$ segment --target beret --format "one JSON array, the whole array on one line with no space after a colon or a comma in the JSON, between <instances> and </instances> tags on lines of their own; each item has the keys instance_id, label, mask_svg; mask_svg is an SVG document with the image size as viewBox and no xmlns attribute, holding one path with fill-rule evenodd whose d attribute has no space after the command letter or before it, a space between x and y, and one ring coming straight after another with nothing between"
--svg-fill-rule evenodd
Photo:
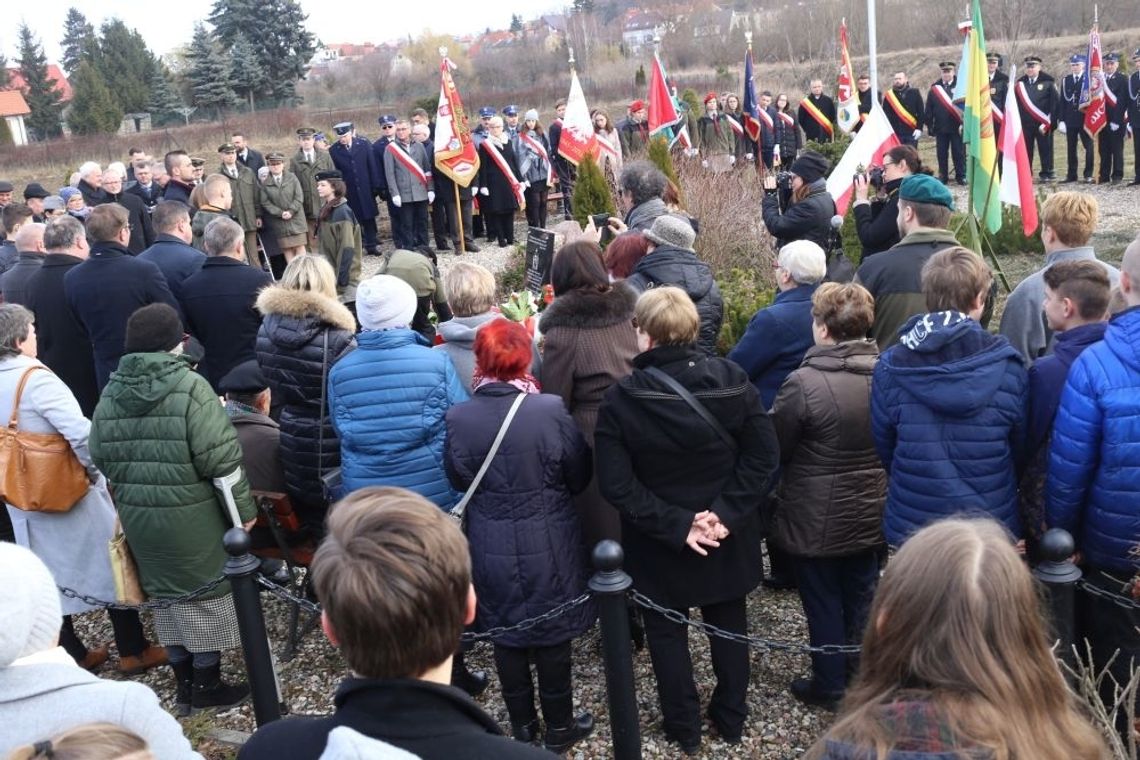
<instances>
[{"instance_id":1,"label":"beret","mask_svg":"<svg viewBox=\"0 0 1140 760\"><path fill-rule=\"evenodd\" d=\"M953 197L949 189L931 175L923 174L914 174L905 178L901 184L899 192L899 199L919 203L923 203L941 205L954 211L954 202Z\"/></svg>"}]
</instances>

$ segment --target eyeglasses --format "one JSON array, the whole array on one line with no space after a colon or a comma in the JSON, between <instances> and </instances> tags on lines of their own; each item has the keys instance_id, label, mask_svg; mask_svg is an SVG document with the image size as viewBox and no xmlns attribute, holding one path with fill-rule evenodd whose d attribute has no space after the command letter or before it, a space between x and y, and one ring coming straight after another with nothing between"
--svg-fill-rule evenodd
<instances>
[{"instance_id":1,"label":"eyeglasses","mask_svg":"<svg viewBox=\"0 0 1140 760\"><path fill-rule=\"evenodd\" d=\"M881 165L884 169L888 167L897 163L893 161L884 159Z\"/></svg>"},{"instance_id":2,"label":"eyeglasses","mask_svg":"<svg viewBox=\"0 0 1140 760\"><path fill-rule=\"evenodd\" d=\"M383 129L393 129L395 125L388 124L381 125L382 130Z\"/></svg>"}]
</instances>

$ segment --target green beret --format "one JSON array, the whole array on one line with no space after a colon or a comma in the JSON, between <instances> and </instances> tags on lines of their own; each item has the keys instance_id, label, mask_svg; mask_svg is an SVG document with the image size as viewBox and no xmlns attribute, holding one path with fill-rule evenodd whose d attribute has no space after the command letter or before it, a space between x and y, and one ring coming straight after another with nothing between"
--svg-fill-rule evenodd
<instances>
[{"instance_id":1,"label":"green beret","mask_svg":"<svg viewBox=\"0 0 1140 760\"><path fill-rule=\"evenodd\" d=\"M914 174L905 178L900 186L899 199L919 203L935 204L944 206L952 211L954 210L954 203L952 195L949 189L931 175L923 174Z\"/></svg>"}]
</instances>

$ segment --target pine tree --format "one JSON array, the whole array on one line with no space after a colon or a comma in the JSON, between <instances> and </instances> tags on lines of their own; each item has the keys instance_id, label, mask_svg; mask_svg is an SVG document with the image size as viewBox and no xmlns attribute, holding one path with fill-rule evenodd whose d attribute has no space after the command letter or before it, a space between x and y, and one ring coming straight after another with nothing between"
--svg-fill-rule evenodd
<instances>
[{"instance_id":1,"label":"pine tree","mask_svg":"<svg viewBox=\"0 0 1140 760\"><path fill-rule=\"evenodd\" d=\"M60 42L62 49L61 65L68 75L73 75L76 71L82 58L89 49L95 38L94 28L80 11L73 7L69 10L65 21L64 36Z\"/></svg>"},{"instance_id":2,"label":"pine tree","mask_svg":"<svg viewBox=\"0 0 1140 760\"><path fill-rule=\"evenodd\" d=\"M150 84L155 65L155 61L143 38L136 30L130 29L118 18L103 23L99 47L100 54L97 60L92 61L120 109L125 113L144 111L150 98Z\"/></svg>"},{"instance_id":3,"label":"pine tree","mask_svg":"<svg viewBox=\"0 0 1140 760\"><path fill-rule=\"evenodd\" d=\"M615 204L608 183L593 157L584 157L577 167L577 177L574 184L571 202L573 216L584 227L587 223L590 215L605 213L616 215Z\"/></svg>"},{"instance_id":4,"label":"pine tree","mask_svg":"<svg viewBox=\"0 0 1140 760\"><path fill-rule=\"evenodd\" d=\"M679 199L683 201L680 183L671 155L668 142L664 136L658 135L651 139L648 148L647 158L676 186Z\"/></svg>"},{"instance_id":5,"label":"pine tree","mask_svg":"<svg viewBox=\"0 0 1140 760\"><path fill-rule=\"evenodd\" d=\"M123 112L116 103L109 88L100 73L90 61L82 60L71 80L74 95L68 113L67 120L69 128L77 135L113 134L121 127Z\"/></svg>"},{"instance_id":6,"label":"pine tree","mask_svg":"<svg viewBox=\"0 0 1140 760\"><path fill-rule=\"evenodd\" d=\"M18 31L19 45L19 65L27 87L24 96L31 112L26 122L31 138L39 140L60 136L62 132L60 121L62 111L61 96L55 85L55 80L49 79L47 61L42 46L25 23L21 23Z\"/></svg>"},{"instance_id":7,"label":"pine tree","mask_svg":"<svg viewBox=\"0 0 1140 760\"><path fill-rule=\"evenodd\" d=\"M222 110L235 104L236 100L231 78L231 64L228 55L222 52L209 31L203 23L197 23L187 57L187 70L186 74L191 86L194 105L201 109L214 112L217 117L221 115Z\"/></svg>"},{"instance_id":8,"label":"pine tree","mask_svg":"<svg viewBox=\"0 0 1140 760\"><path fill-rule=\"evenodd\" d=\"M523 32L523 24L521 16L517 14L512 14L509 30L513 33Z\"/></svg>"},{"instance_id":9,"label":"pine tree","mask_svg":"<svg viewBox=\"0 0 1140 760\"><path fill-rule=\"evenodd\" d=\"M296 82L305 77L309 62L316 50L316 39L305 26L306 17L298 0L215 0L208 20L215 28L218 40L227 47L232 47L239 34L245 34L250 30L258 30L249 38L264 76L263 82L255 94L264 103L267 99L281 105L296 104Z\"/></svg>"},{"instance_id":10,"label":"pine tree","mask_svg":"<svg viewBox=\"0 0 1140 760\"><path fill-rule=\"evenodd\" d=\"M265 74L257 56L257 51L249 40L244 34L239 32L235 37L231 47L232 73L235 91L243 95L248 99L250 112L255 110L255 94L263 91L266 83Z\"/></svg>"},{"instance_id":11,"label":"pine tree","mask_svg":"<svg viewBox=\"0 0 1140 760\"><path fill-rule=\"evenodd\" d=\"M161 61L157 61L150 85L150 100L146 109L151 113L152 125L161 126L182 118L179 111L184 105L173 84L170 72Z\"/></svg>"}]
</instances>

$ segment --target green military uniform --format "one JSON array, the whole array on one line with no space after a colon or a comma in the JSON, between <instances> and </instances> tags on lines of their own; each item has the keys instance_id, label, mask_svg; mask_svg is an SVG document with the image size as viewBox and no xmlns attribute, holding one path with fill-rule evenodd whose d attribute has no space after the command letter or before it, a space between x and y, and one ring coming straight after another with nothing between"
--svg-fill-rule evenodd
<instances>
[{"instance_id":1,"label":"green military uniform","mask_svg":"<svg viewBox=\"0 0 1140 760\"><path fill-rule=\"evenodd\" d=\"M307 236L307 227L304 211L304 198L301 186L296 176L288 172L283 172L279 186L272 174L268 174L260 186L260 206L264 213L264 222L272 235L279 240L284 240L294 236ZM286 220L281 217L285 211L291 212L291 218ZM302 240L298 245L305 244Z\"/></svg>"},{"instance_id":2,"label":"green military uniform","mask_svg":"<svg viewBox=\"0 0 1140 760\"><path fill-rule=\"evenodd\" d=\"M230 181L232 198L231 215L242 227L245 233L244 242L247 261L251 266L262 268L257 253L257 233L260 210L258 184L256 172L236 160L233 167L227 167L224 162L219 167L218 172ZM218 154L230 152L236 153L236 147L231 143L226 143L218 147Z\"/></svg>"},{"instance_id":3,"label":"green military uniform","mask_svg":"<svg viewBox=\"0 0 1140 760\"><path fill-rule=\"evenodd\" d=\"M314 148L312 152L312 161L307 161L303 151L299 148L290 160L287 170L296 176L301 185L304 198L305 219L311 224L315 223L322 209L323 204L316 191L316 176L318 172L330 171L334 169L331 157L327 151Z\"/></svg>"},{"instance_id":4,"label":"green military uniform","mask_svg":"<svg viewBox=\"0 0 1140 760\"><path fill-rule=\"evenodd\" d=\"M336 273L338 298L343 302L350 303L355 301L357 286L360 280L363 250L361 230L354 213L343 197L331 203L326 218L318 219L316 229L317 251L328 259Z\"/></svg>"}]
</instances>

